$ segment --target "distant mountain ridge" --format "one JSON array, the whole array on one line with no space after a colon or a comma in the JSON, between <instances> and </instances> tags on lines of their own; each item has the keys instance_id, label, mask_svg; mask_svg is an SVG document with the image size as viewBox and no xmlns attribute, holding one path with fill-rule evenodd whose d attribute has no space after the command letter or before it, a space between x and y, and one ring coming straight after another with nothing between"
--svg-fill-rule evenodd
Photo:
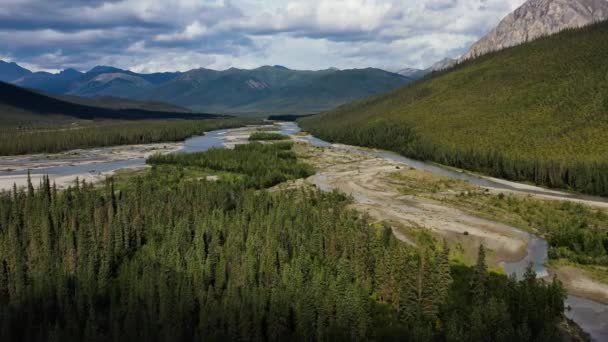
<instances>
[{"instance_id":1,"label":"distant mountain ridge","mask_svg":"<svg viewBox=\"0 0 608 342\"><path fill-rule=\"evenodd\" d=\"M0 81L6 82L10 82L12 81L28 75L33 73L31 71L21 67L13 62L9 63L0 60Z\"/></svg>"},{"instance_id":2,"label":"distant mountain ridge","mask_svg":"<svg viewBox=\"0 0 608 342\"><path fill-rule=\"evenodd\" d=\"M363 69L341 70L335 68L317 71L292 70L280 65L274 65L250 70L233 68L222 71L207 69L196 69L185 72L176 72L141 74L109 66L97 66L84 73L73 70L66 70L56 74L41 72L33 73L13 72L7 81L20 86L53 94L86 97L117 97L145 101L160 101L198 111L225 113L263 112L272 113L309 113L323 111L354 100L387 92L406 84L415 79L378 69Z\"/></svg>"},{"instance_id":3,"label":"distant mountain ridge","mask_svg":"<svg viewBox=\"0 0 608 342\"><path fill-rule=\"evenodd\" d=\"M467 60L491 52L521 44L543 36L553 34L568 28L575 28L585 26L592 23L608 19L608 0L528 0L527 2L503 19L497 27L473 45L468 52L463 55L460 60Z\"/></svg>"}]
</instances>

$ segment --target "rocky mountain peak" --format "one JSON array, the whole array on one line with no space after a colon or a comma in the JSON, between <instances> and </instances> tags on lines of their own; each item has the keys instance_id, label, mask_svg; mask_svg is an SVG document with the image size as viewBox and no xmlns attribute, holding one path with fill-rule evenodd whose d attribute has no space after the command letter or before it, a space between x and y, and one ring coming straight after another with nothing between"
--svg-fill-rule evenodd
<instances>
[{"instance_id":1,"label":"rocky mountain peak","mask_svg":"<svg viewBox=\"0 0 608 342\"><path fill-rule=\"evenodd\" d=\"M598 21L608 19L608 0L528 0L527 2L503 19L497 27L471 47L469 51L460 58L463 60L474 58L484 54L520 44L547 35L553 34L568 28L582 27Z\"/></svg>"}]
</instances>

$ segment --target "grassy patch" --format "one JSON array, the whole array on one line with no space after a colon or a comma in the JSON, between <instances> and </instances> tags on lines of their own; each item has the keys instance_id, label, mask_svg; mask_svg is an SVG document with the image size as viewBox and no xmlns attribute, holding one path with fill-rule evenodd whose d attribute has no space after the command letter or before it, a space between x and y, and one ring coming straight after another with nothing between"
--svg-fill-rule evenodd
<instances>
[{"instance_id":1,"label":"grassy patch","mask_svg":"<svg viewBox=\"0 0 608 342\"><path fill-rule=\"evenodd\" d=\"M480 217L502 222L545 237L550 243L549 257L554 260L563 259L587 269L603 277L608 277L608 215L605 211L580 204L564 201L539 200L530 196L494 194L459 180L455 180L418 170L404 170L390 175L390 180L404 194L421 196L440 201Z\"/></svg>"}]
</instances>

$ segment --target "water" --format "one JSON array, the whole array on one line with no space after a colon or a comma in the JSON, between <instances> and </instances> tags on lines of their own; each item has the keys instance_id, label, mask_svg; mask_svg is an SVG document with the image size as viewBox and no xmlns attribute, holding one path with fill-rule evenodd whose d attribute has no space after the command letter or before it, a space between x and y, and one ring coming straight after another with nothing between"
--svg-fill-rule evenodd
<instances>
[{"instance_id":1,"label":"water","mask_svg":"<svg viewBox=\"0 0 608 342\"><path fill-rule=\"evenodd\" d=\"M179 152L184 153L189 153L205 151L212 148L219 148L223 147L223 137L229 130L224 129L222 130L211 131L202 136L196 136L186 140L183 147Z\"/></svg>"},{"instance_id":2,"label":"water","mask_svg":"<svg viewBox=\"0 0 608 342\"><path fill-rule=\"evenodd\" d=\"M505 271L508 275L515 274L518 279L522 279L527 267L531 264L538 277L545 277L549 275L548 271L545 266L545 264L548 258L548 242L531 234L526 233L528 240L527 255L521 260L514 262L505 262L501 263Z\"/></svg>"},{"instance_id":3,"label":"water","mask_svg":"<svg viewBox=\"0 0 608 342\"><path fill-rule=\"evenodd\" d=\"M145 159L130 159L128 160L120 160L108 162L89 163L76 165L66 165L32 169L31 174L53 175L64 176L75 175L89 172L92 173L98 173L107 172L119 169L141 166L145 164ZM0 176L9 175L25 175L29 172L26 170L19 170L17 171L0 171Z\"/></svg>"},{"instance_id":4,"label":"water","mask_svg":"<svg viewBox=\"0 0 608 342\"><path fill-rule=\"evenodd\" d=\"M566 310L566 316L579 324L584 331L590 334L594 341L608 341L608 306L603 304L586 299L574 296L567 296L566 305L571 307L571 310Z\"/></svg>"},{"instance_id":5,"label":"water","mask_svg":"<svg viewBox=\"0 0 608 342\"><path fill-rule=\"evenodd\" d=\"M143 167L147 163L145 158L121 160L103 162L97 162L69 165L55 166L31 169L31 174L65 176L76 175L84 173L103 173L125 168ZM184 145L177 153L188 153L201 152L213 148L222 148L224 143L223 136L230 130L223 129L208 132L204 135L200 136L195 136L184 141ZM0 171L0 176L9 175L25 175L29 172L26 170L18 170L16 171ZM288 127L285 134L288 134L294 128Z\"/></svg>"}]
</instances>

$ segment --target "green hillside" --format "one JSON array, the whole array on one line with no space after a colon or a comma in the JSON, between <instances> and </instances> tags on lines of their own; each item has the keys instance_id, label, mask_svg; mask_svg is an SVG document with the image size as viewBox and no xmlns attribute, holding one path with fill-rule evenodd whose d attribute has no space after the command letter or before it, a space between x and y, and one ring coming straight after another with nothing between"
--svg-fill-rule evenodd
<instances>
[{"instance_id":1,"label":"green hillside","mask_svg":"<svg viewBox=\"0 0 608 342\"><path fill-rule=\"evenodd\" d=\"M154 99L194 109L199 111L223 113L279 113L284 114L321 112L358 99L391 91L412 81L412 79L396 74L373 68L364 69L307 71L292 70L281 67L264 66L253 70L233 69L218 71L203 69L194 70L184 73L172 80L142 94L138 99Z\"/></svg>"},{"instance_id":2,"label":"green hillside","mask_svg":"<svg viewBox=\"0 0 608 342\"><path fill-rule=\"evenodd\" d=\"M175 111L175 106L155 104L148 102L138 102L114 98L90 99L81 99L74 97L55 98L6 83L0 82L0 129L19 127L44 126L51 124L59 125L81 120L105 120L109 119L130 120L153 119L205 119L218 118L219 115L191 113L184 109L180 112Z\"/></svg>"},{"instance_id":3,"label":"green hillside","mask_svg":"<svg viewBox=\"0 0 608 342\"><path fill-rule=\"evenodd\" d=\"M581 29L568 31L464 63L450 70L434 74L391 93L343 106L333 111L301 120L302 127L323 138L348 143L390 149L412 157L429 160L516 180L526 180L553 187L562 187L593 194L608 195L608 62L608 21Z\"/></svg>"}]
</instances>

